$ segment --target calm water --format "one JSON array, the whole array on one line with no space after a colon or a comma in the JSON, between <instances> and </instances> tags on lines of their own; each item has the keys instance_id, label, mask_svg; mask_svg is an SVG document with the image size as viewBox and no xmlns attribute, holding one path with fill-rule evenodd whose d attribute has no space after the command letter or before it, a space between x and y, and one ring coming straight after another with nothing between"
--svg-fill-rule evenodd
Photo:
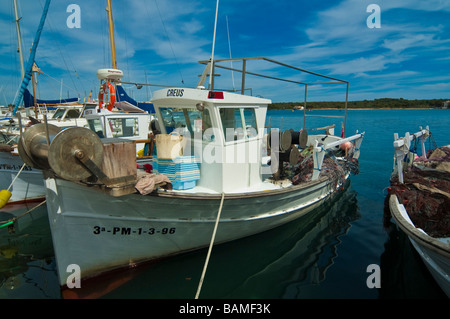
<instances>
[{"instance_id":1,"label":"calm water","mask_svg":"<svg viewBox=\"0 0 450 319\"><path fill-rule=\"evenodd\" d=\"M450 110L354 110L348 111L347 137L358 130L365 133L360 159L360 175L352 176L349 189L333 202L328 203L314 213L282 227L231 243L214 246L201 293L199 298L218 299L253 298L292 299L315 298L319 299L436 298L446 298L434 281L404 235L391 222L383 224L384 202L393 162L393 133L416 132L420 126L428 125L438 146L450 144L447 131L450 126ZM46 211L44 206L16 222L15 233L9 233L6 228L0 229L0 299L37 298L57 299L62 297L58 284ZM95 282L76 291L79 295L100 298L194 298L207 254L207 250L201 250L123 272ZM269 111L268 117L272 126L299 130L303 125L303 111ZM381 267L381 288L368 288L366 281L371 272L367 272L367 267L373 264ZM330 118L309 117L307 121L307 127L320 127L329 124ZM316 111L308 114L343 115L343 111ZM1 221L10 219L9 213L4 210L0 212ZM341 119L334 119L339 132ZM23 212L30 208L22 207Z\"/></svg>"}]
</instances>

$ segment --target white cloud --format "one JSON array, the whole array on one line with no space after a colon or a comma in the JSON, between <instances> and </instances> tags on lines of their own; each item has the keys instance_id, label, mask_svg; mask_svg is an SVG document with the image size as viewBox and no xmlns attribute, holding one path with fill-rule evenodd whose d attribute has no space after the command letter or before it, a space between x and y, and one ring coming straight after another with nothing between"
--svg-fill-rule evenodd
<instances>
[{"instance_id":1,"label":"white cloud","mask_svg":"<svg viewBox=\"0 0 450 319\"><path fill-rule=\"evenodd\" d=\"M376 1L381 9L381 29L369 29L365 22L370 13L366 12L367 5L375 2L368 0L344 0L339 2L329 1L330 7L319 10L313 7L324 7L324 3L317 4L296 3L292 6L292 0L280 0L277 4L267 1L258 2L229 0L221 2L219 12L223 17L219 22L216 58L229 56L224 17L229 14L232 40L231 46L243 56L248 56L248 52L265 55L265 50L273 54L270 58L293 65L355 82L354 89L363 88L368 92L371 86L375 92L392 78L408 80L419 77L422 81L439 78L433 73L448 68L449 61L442 53L450 49L447 19L439 20L433 18L439 14L449 18L450 2L437 0L423 1L414 0ZM207 60L211 54L215 1L199 0L187 2L183 0L113 0L113 11L118 65L124 72L128 80L144 82L146 74L148 82L181 83L181 76L187 85L194 86L203 67L197 64L197 60ZM82 12L81 29L70 29L65 25L68 14L65 8L74 1L68 0L52 1L37 54L38 61L44 68L44 72L69 84L75 83L79 90L96 89L97 81L95 73L98 68L109 67L111 62L105 6L107 1L77 0ZM0 6L0 28L10 31L0 34L0 60L0 69L18 73L15 54L15 33L11 5ZM21 0L21 24L27 58L45 0L26 2ZM267 72L275 76L281 75L283 71L262 65L254 65L254 70ZM0 74L1 87L11 86L11 74ZM259 30L265 23L269 29L286 30L278 34L265 34L266 30ZM275 8L285 11L294 8L298 9L298 15L287 12L266 12ZM443 93L443 86L431 84L430 89ZM298 79L297 75L288 74L287 77ZM264 43L265 36L272 47ZM247 7L251 13L242 14ZM425 60L428 68L421 68ZM286 19L270 19L281 16ZM262 88L263 81L257 81ZM271 89L264 84L264 89Z\"/></svg>"}]
</instances>

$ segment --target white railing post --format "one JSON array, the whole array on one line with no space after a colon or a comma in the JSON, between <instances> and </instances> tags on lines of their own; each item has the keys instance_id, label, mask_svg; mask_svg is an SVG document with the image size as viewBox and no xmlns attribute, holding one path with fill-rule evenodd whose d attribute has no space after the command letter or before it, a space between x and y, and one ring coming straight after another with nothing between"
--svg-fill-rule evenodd
<instances>
[{"instance_id":1,"label":"white railing post","mask_svg":"<svg viewBox=\"0 0 450 319\"><path fill-rule=\"evenodd\" d=\"M347 142L355 140L355 152L354 156L356 159L359 154L359 148L361 144L364 133L359 133L352 136L338 140L337 141L322 145L318 146L318 141L316 141L313 150L313 155L314 167L313 171L312 180L317 180L320 175L320 172L322 168L323 160L325 155L325 151L332 148L340 145Z\"/></svg>"},{"instance_id":2,"label":"white railing post","mask_svg":"<svg viewBox=\"0 0 450 319\"><path fill-rule=\"evenodd\" d=\"M428 138L430 134L428 125L424 131L420 126L420 131L411 135L409 132L406 132L404 138L399 138L398 133L394 133L394 143L393 143L395 151L395 160L397 168L397 173L400 183L404 183L403 174L403 160L405 156L409 153L409 149L411 144L411 141L415 138L420 138L422 155L426 160L426 155L425 142Z\"/></svg>"}]
</instances>

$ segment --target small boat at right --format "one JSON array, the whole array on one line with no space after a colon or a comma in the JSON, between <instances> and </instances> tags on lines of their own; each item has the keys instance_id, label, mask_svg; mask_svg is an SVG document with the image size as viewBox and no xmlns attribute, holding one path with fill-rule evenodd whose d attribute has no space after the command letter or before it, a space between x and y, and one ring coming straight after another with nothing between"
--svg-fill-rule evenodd
<instances>
[{"instance_id":1,"label":"small boat at right","mask_svg":"<svg viewBox=\"0 0 450 319\"><path fill-rule=\"evenodd\" d=\"M450 297L450 145L437 148L430 131L427 127L413 134L406 133L404 137L399 137L397 132L394 136L394 147L395 151L393 172L391 176L387 197L390 214L400 228L408 237L411 243L438 284L447 296ZM426 152L426 143L428 139L432 147ZM421 157L416 152L419 147L421 151Z\"/></svg>"}]
</instances>

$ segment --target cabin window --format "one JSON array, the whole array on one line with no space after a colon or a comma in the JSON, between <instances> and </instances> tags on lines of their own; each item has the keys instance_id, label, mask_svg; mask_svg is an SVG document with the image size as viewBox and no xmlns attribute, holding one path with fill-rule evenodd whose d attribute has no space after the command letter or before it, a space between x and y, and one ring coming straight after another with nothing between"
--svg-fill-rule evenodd
<instances>
[{"instance_id":1,"label":"cabin window","mask_svg":"<svg viewBox=\"0 0 450 319\"><path fill-rule=\"evenodd\" d=\"M189 135L192 137L202 137L206 130L212 127L212 123L209 111L206 107L202 112L195 108L160 108L161 114L166 131L169 134L175 130L183 135Z\"/></svg>"},{"instance_id":2,"label":"cabin window","mask_svg":"<svg viewBox=\"0 0 450 319\"><path fill-rule=\"evenodd\" d=\"M138 136L139 134L138 118L112 118L107 120L108 124L109 125L112 132L112 136L115 137L129 137Z\"/></svg>"},{"instance_id":3,"label":"cabin window","mask_svg":"<svg viewBox=\"0 0 450 319\"><path fill-rule=\"evenodd\" d=\"M257 127L255 110L253 109L243 109L246 132L248 138L256 137L258 133L257 131Z\"/></svg>"},{"instance_id":4,"label":"cabin window","mask_svg":"<svg viewBox=\"0 0 450 319\"><path fill-rule=\"evenodd\" d=\"M223 131L225 135L225 141L241 140L244 139L244 131L243 129L241 113L239 108L223 108L219 110L222 122Z\"/></svg>"},{"instance_id":5,"label":"cabin window","mask_svg":"<svg viewBox=\"0 0 450 319\"><path fill-rule=\"evenodd\" d=\"M90 129L97 134L100 138L104 138L105 136L102 125L99 119L89 119L87 121Z\"/></svg>"},{"instance_id":6,"label":"cabin window","mask_svg":"<svg viewBox=\"0 0 450 319\"><path fill-rule=\"evenodd\" d=\"M74 109L70 109L72 110L68 110L66 116L65 114L65 118L79 118L81 114L78 110ZM65 109L57 109L55 113L52 118L55 119L61 119L63 118L66 111Z\"/></svg>"},{"instance_id":7,"label":"cabin window","mask_svg":"<svg viewBox=\"0 0 450 319\"><path fill-rule=\"evenodd\" d=\"M220 114L222 122L223 131L225 135L225 142L233 141L242 140L249 138L256 137L257 135L256 117L254 109L238 108L220 108Z\"/></svg>"},{"instance_id":8,"label":"cabin window","mask_svg":"<svg viewBox=\"0 0 450 319\"><path fill-rule=\"evenodd\" d=\"M65 112L65 110L61 109L57 109L54 114L52 118L55 119L62 118Z\"/></svg>"},{"instance_id":9,"label":"cabin window","mask_svg":"<svg viewBox=\"0 0 450 319\"><path fill-rule=\"evenodd\" d=\"M67 113L66 118L79 118L81 114L78 110L69 110Z\"/></svg>"}]
</instances>

